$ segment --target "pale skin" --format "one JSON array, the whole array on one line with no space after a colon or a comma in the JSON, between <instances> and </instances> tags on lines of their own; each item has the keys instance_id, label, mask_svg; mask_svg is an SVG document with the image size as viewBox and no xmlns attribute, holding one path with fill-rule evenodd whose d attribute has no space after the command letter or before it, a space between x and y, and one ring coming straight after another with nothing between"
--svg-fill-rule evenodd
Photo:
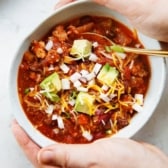
<instances>
[{"instance_id":1,"label":"pale skin","mask_svg":"<svg viewBox=\"0 0 168 168\"><path fill-rule=\"evenodd\" d=\"M168 157L156 147L152 145L146 143L138 142L128 139L120 138L107 139L99 140L93 143L88 144L78 145L57 144L41 148L32 141L24 131L18 124L17 122L12 122L12 129L17 141L27 157L36 168L117 168L150 168L148 167L157 168L167 168L168 164Z\"/></svg>"},{"instance_id":2,"label":"pale skin","mask_svg":"<svg viewBox=\"0 0 168 168\"><path fill-rule=\"evenodd\" d=\"M137 142L129 139L121 138L103 139L96 141L93 143L80 145L74 144L64 144L58 143L47 147L41 148L29 138L29 137L19 125L15 120L12 124L12 130L17 141L27 157L34 166L36 168L117 168L150 168L148 167L157 168L168 168L168 156L156 147L152 145L142 142ZM168 41L168 26L165 20L167 20L168 13L168 9L161 9L168 6L168 0L148 0L144 1L140 0L100 0L93 0L99 3L104 4L109 7L126 16L135 27L143 33L162 41ZM61 0L56 7L57 8L68 3L74 0Z\"/></svg>"},{"instance_id":3,"label":"pale skin","mask_svg":"<svg viewBox=\"0 0 168 168\"><path fill-rule=\"evenodd\" d=\"M168 13L168 9L166 9L168 5L168 1L166 0L144 0L146 1L138 0L92 0L98 3L106 6L118 12L127 17L134 27L146 35L147 35L158 40L167 42L168 40L168 24L167 19ZM57 7L59 7L66 4L70 2L72 2L75 0L63 0L58 3Z\"/></svg>"}]
</instances>

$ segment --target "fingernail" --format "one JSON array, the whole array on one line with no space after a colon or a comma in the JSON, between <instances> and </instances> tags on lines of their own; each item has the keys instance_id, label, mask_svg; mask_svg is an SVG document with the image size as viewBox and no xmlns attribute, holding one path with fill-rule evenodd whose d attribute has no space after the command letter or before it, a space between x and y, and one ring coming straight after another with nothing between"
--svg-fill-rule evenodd
<instances>
[{"instance_id":1,"label":"fingernail","mask_svg":"<svg viewBox=\"0 0 168 168\"><path fill-rule=\"evenodd\" d=\"M38 161L42 164L53 165L54 160L55 156L54 157L54 152L50 150L45 150L41 152L40 152L38 156Z\"/></svg>"}]
</instances>

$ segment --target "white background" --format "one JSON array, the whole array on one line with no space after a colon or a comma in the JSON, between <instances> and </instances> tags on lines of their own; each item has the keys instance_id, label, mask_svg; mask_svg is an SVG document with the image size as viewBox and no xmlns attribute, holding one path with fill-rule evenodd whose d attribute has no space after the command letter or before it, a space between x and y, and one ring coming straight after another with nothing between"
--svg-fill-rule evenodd
<instances>
[{"instance_id":1,"label":"white background","mask_svg":"<svg viewBox=\"0 0 168 168\"><path fill-rule=\"evenodd\" d=\"M0 167L7 168L34 168L25 157L15 140L12 134L10 126L11 122L13 118L12 111L12 107L10 107L8 88L9 84L9 72L12 58L17 48L23 39L32 29L52 12L57 0L0 0ZM168 87L166 87L163 96L159 105L154 114L150 120L133 138L141 141L145 141L153 144L161 148L164 152L168 154L168 107L167 109L168 101Z\"/></svg>"}]
</instances>

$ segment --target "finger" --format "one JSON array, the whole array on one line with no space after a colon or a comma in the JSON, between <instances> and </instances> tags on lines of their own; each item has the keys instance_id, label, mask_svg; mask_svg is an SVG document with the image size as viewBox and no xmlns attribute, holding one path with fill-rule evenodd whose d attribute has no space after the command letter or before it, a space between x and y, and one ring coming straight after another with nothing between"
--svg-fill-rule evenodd
<instances>
[{"instance_id":1,"label":"finger","mask_svg":"<svg viewBox=\"0 0 168 168\"><path fill-rule=\"evenodd\" d=\"M105 6L114 10L115 10L120 13L125 15L127 16L132 14L129 12L132 12L138 8L143 5L143 0L142 2L139 0L128 0L130 1L124 0L93 0L93 1Z\"/></svg>"},{"instance_id":2,"label":"finger","mask_svg":"<svg viewBox=\"0 0 168 168\"><path fill-rule=\"evenodd\" d=\"M38 155L38 157L39 163L44 166L44 165L48 165L55 166L59 168L63 167L72 168L85 168L90 167L91 164L93 167L97 164L96 153L94 153L94 146L90 144L75 145L73 144L69 145L65 144L56 144L51 146L41 149Z\"/></svg>"},{"instance_id":3,"label":"finger","mask_svg":"<svg viewBox=\"0 0 168 168\"><path fill-rule=\"evenodd\" d=\"M56 9L65 5L71 2L76 1L74 0L59 0L59 2L55 5L55 9Z\"/></svg>"},{"instance_id":4,"label":"finger","mask_svg":"<svg viewBox=\"0 0 168 168\"><path fill-rule=\"evenodd\" d=\"M92 0L102 5L109 7L113 9L119 10L125 8L129 6L129 1L121 0L120 1L116 0Z\"/></svg>"},{"instance_id":5,"label":"finger","mask_svg":"<svg viewBox=\"0 0 168 168\"><path fill-rule=\"evenodd\" d=\"M38 164L37 159L37 154L40 149L40 147L33 142L27 135L24 131L15 120L12 123L12 131L18 143L19 144L26 155L27 157L31 162L33 164L37 167Z\"/></svg>"}]
</instances>

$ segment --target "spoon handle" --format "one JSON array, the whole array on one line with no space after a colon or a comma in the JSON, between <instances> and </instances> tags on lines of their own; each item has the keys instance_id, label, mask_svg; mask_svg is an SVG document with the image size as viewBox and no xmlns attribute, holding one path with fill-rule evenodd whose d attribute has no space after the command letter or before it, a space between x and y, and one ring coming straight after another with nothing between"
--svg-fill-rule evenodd
<instances>
[{"instance_id":1,"label":"spoon handle","mask_svg":"<svg viewBox=\"0 0 168 168\"><path fill-rule=\"evenodd\" d=\"M111 43L112 46L116 46L116 45L122 50L125 52L131 52L136 54L140 54L152 56L164 57L168 57L168 51L158 50L154 49L150 49L136 48L131 47L123 46L117 44L107 37L106 36L91 32L86 32L81 34L85 35L94 36L105 39L106 40L110 43Z\"/></svg>"},{"instance_id":2,"label":"spoon handle","mask_svg":"<svg viewBox=\"0 0 168 168\"><path fill-rule=\"evenodd\" d=\"M151 55L155 56L164 57L168 57L168 51L159 50L149 49L145 49L137 48L125 47L125 46L121 48L123 48L125 52L130 52L138 54L150 55L153 56Z\"/></svg>"}]
</instances>

